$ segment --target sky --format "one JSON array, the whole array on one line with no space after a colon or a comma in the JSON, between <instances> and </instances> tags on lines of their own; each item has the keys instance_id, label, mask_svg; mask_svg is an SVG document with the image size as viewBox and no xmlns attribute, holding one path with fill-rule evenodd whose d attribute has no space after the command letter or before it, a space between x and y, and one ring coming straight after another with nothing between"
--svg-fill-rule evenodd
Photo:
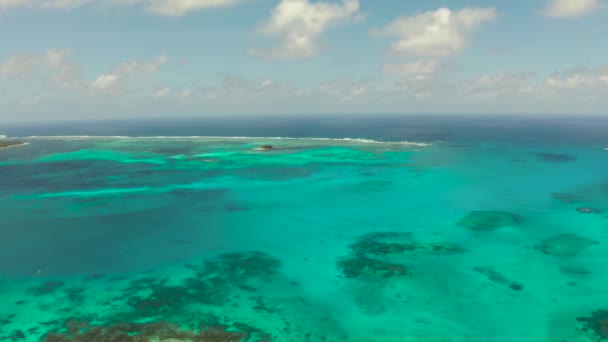
<instances>
[{"instance_id":1,"label":"sky","mask_svg":"<svg viewBox=\"0 0 608 342\"><path fill-rule=\"evenodd\" d=\"M69 119L252 115L426 113L539 114L589 114L608 115L608 0L449 0L123 0L0 0L0 122Z\"/></svg>"}]
</instances>

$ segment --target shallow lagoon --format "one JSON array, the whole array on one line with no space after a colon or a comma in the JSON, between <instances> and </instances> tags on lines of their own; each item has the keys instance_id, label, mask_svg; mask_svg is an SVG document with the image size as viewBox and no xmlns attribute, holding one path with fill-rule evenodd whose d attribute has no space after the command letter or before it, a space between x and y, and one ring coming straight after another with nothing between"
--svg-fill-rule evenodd
<instances>
[{"instance_id":1,"label":"shallow lagoon","mask_svg":"<svg viewBox=\"0 0 608 342\"><path fill-rule=\"evenodd\" d=\"M0 151L0 341L105 341L111 335L125 341L155 340L242 341L608 341L608 189L608 153L603 146L511 143L430 141L424 144L347 140L223 138L62 138L30 138L27 145ZM271 143L277 149L263 152L255 148Z\"/></svg>"}]
</instances>

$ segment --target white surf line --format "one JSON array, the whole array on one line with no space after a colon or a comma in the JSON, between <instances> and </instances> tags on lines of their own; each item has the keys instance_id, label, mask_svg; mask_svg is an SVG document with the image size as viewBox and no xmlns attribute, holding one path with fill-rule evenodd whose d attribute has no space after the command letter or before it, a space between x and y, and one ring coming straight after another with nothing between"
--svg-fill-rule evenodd
<instances>
[{"instance_id":1,"label":"white surf line","mask_svg":"<svg viewBox=\"0 0 608 342\"><path fill-rule=\"evenodd\" d=\"M245 140L279 140L326 141L347 142L373 144L396 144L418 146L427 146L432 145L432 143L428 143L405 141L384 141L362 138L335 138L313 137L263 137L231 136L105 136L73 135L61 135L59 136L29 136L21 137L21 139L214 139L218 140L222 139Z\"/></svg>"}]
</instances>

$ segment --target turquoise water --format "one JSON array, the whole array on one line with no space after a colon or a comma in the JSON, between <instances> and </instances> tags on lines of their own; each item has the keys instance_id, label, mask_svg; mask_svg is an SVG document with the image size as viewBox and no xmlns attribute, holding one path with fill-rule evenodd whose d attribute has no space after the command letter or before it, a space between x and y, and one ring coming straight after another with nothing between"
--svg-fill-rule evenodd
<instances>
[{"instance_id":1,"label":"turquoise water","mask_svg":"<svg viewBox=\"0 0 608 342\"><path fill-rule=\"evenodd\" d=\"M532 341L608 341L608 153L602 145L435 141L420 143L341 140L226 138L63 138L28 138L29 145L0 150L0 341ZM264 152L257 147L272 144L276 149Z\"/></svg>"}]
</instances>

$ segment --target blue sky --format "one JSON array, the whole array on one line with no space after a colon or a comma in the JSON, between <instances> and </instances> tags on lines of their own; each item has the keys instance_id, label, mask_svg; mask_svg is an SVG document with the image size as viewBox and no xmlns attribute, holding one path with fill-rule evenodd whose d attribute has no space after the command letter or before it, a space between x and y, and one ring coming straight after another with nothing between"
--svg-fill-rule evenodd
<instances>
[{"instance_id":1,"label":"blue sky","mask_svg":"<svg viewBox=\"0 0 608 342\"><path fill-rule=\"evenodd\" d=\"M608 87L608 10L602 0L470 1L319 0L0 0L0 120L7 121L168 116L353 113L535 113L606 114Z\"/></svg>"}]
</instances>

